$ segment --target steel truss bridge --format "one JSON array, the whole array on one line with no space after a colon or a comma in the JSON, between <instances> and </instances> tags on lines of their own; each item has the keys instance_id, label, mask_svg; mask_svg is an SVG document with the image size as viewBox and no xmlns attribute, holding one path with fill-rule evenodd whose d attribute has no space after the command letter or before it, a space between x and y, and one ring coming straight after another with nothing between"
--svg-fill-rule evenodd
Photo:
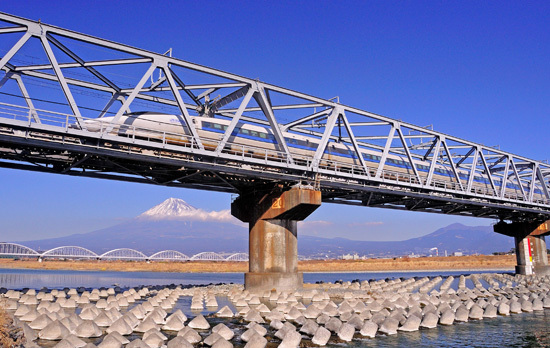
<instances>
[{"instance_id":1,"label":"steel truss bridge","mask_svg":"<svg viewBox=\"0 0 550 348\"><path fill-rule=\"evenodd\" d=\"M98 254L88 249L78 246L61 246L45 251L39 252L20 244L14 243L0 243L0 257L29 257L41 259L51 258L56 259L78 259L101 260L109 261L118 260L149 261L230 261L245 262L249 260L248 253L242 253L224 254L213 252L204 252L198 253L192 256L188 256L178 251L172 250L166 250L158 252L148 256L141 252L133 249L125 248L119 248L108 251L102 254Z\"/></svg>"},{"instance_id":2,"label":"steel truss bridge","mask_svg":"<svg viewBox=\"0 0 550 348\"><path fill-rule=\"evenodd\" d=\"M160 54L0 12L0 68L4 73L0 83L0 167L34 171L235 193L270 190L275 186L310 185L321 191L324 202L490 218L517 221L542 221L550 217L549 173L550 165L508 152L341 104L335 99L328 100L171 57L172 50ZM129 112L160 112L178 116L181 135L135 124L119 124ZM239 131L248 126L260 126L273 148L265 148L243 143ZM203 136L194 120L198 117L227 121L216 138ZM296 139L307 139L309 154L300 154ZM332 154L344 147L349 160ZM92 129L88 120L95 120L100 129Z\"/></svg>"}]
</instances>

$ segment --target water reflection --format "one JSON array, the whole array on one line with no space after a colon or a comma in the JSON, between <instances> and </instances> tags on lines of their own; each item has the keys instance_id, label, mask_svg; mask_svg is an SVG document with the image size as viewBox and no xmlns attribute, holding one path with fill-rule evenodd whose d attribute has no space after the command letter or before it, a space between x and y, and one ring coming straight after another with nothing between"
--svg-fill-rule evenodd
<instances>
[{"instance_id":1,"label":"water reflection","mask_svg":"<svg viewBox=\"0 0 550 348\"><path fill-rule=\"evenodd\" d=\"M9 289L13 289L30 288L39 289L43 287L51 288L78 287L109 287L114 285L118 285L122 287L130 287L144 285L189 284L197 285L223 282L226 283L243 283L243 275L238 273L171 273L149 272L119 272L97 271L77 271L43 270L5 269L0 269L0 287L5 287Z\"/></svg>"},{"instance_id":2,"label":"water reflection","mask_svg":"<svg viewBox=\"0 0 550 348\"><path fill-rule=\"evenodd\" d=\"M242 273L176 273L154 272L125 272L91 271L43 270L19 269L0 269L0 287L5 287L10 289L31 288L39 289L43 287L51 288L78 287L109 287L116 284L122 287L130 287L144 285L187 284L200 285L212 283L243 283L244 277ZM428 276L452 276L456 278L465 272L399 272L377 273L304 273L304 282L315 283L316 281L333 282L337 280L350 281L357 279L364 280L374 279L423 277ZM458 283L458 279L454 279L453 286L456 290ZM473 287L473 283L470 282L469 287ZM473 273L483 273L481 272L469 272Z\"/></svg>"},{"instance_id":3,"label":"water reflection","mask_svg":"<svg viewBox=\"0 0 550 348\"><path fill-rule=\"evenodd\" d=\"M243 283L244 277L242 273L178 273L156 272L126 272L92 271L44 270L20 269L0 269L0 287L5 287L10 289L31 288L39 289L43 287L51 288L78 287L109 287L116 284L122 287L130 287L144 285L187 284L200 285L212 283ZM453 276L457 279L461 274L482 273L482 271L468 272L452 271L454 272L398 272L376 273L304 273L304 282L313 283L318 281L333 282L337 280L350 281L357 279L364 280L392 279L401 277L406 278L432 276ZM456 289L458 284L458 279L454 280L452 287ZM473 287L473 283L467 280L468 287Z\"/></svg>"}]
</instances>

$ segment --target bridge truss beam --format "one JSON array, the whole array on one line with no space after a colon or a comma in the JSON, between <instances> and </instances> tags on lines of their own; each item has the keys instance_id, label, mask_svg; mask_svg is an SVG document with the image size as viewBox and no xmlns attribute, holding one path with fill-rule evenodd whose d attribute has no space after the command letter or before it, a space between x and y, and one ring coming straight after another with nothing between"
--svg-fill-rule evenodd
<instances>
[{"instance_id":1,"label":"bridge truss beam","mask_svg":"<svg viewBox=\"0 0 550 348\"><path fill-rule=\"evenodd\" d=\"M0 167L23 169L64 174L238 193L257 187L271 187L276 183L290 186L305 182L319 187L325 202L403 209L520 221L545 221L550 215L550 168L548 164L386 117L328 100L171 57L0 12L0 46L5 53L0 59L0 69L5 72L0 84ZM163 112L179 116L184 140L177 144L169 139L173 134L156 131L155 136L143 137L143 130L130 125L123 134L113 132L119 119L131 110ZM240 144L234 133L245 125L260 127L273 139L273 150ZM198 118L229 121L229 125L215 140L202 135L193 120ZM87 129L86 120L100 120L112 116L97 133ZM310 154L297 151L296 139L307 137Z\"/></svg>"}]
</instances>

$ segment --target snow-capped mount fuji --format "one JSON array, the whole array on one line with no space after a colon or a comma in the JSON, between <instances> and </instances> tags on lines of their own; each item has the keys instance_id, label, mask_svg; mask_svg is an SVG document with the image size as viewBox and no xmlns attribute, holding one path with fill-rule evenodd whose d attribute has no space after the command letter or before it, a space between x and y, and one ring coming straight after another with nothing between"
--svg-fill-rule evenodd
<instances>
[{"instance_id":1,"label":"snow-capped mount fuji","mask_svg":"<svg viewBox=\"0 0 550 348\"><path fill-rule=\"evenodd\" d=\"M245 226L232 216L229 210L213 211L208 212L202 209L196 208L181 199L175 198L168 198L168 199L143 213L138 216L136 220L175 220L190 221L217 222L230 223Z\"/></svg>"},{"instance_id":2,"label":"snow-capped mount fuji","mask_svg":"<svg viewBox=\"0 0 550 348\"><path fill-rule=\"evenodd\" d=\"M168 199L143 213L138 217L145 217L161 219L163 218L184 217L188 217L188 216L198 212L199 210L181 199L175 198L168 198Z\"/></svg>"}]
</instances>

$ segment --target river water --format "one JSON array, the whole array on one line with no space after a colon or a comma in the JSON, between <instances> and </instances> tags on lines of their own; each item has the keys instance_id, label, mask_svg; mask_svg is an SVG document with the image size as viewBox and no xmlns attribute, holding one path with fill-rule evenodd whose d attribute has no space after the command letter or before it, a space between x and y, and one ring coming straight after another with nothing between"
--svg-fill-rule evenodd
<instances>
[{"instance_id":1,"label":"river water","mask_svg":"<svg viewBox=\"0 0 550 348\"><path fill-rule=\"evenodd\" d=\"M458 324L413 332L403 332L390 336L378 336L374 339L357 339L346 345L337 345L332 347L413 347L417 346L428 347L550 347L550 309L538 312L515 314L510 316ZM243 273L194 273L119 272L97 271L64 271L9 269L0 269L0 287L11 289L33 288L38 290L44 287L52 289L79 287L93 288L114 286L129 287L143 285L187 284L202 285L213 283L243 283ZM460 274L482 273L480 272L389 272L385 273L304 273L304 281L311 283L319 281L330 282L337 280L366 280L404 277L445 276L453 275L456 279ZM189 316L194 316L198 314L189 311L190 304L187 300L180 301L175 309L182 309ZM218 298L220 307L229 303L227 299ZM472 288L473 284L467 282L467 286ZM205 310L202 314L210 314Z\"/></svg>"},{"instance_id":2,"label":"river water","mask_svg":"<svg viewBox=\"0 0 550 348\"><path fill-rule=\"evenodd\" d=\"M159 272L127 272L93 271L45 270L21 269L0 269L0 287L15 289L32 288L38 290L44 287L51 289L55 289L83 287L109 287L116 285L123 287L132 287L146 285L189 284L196 285L204 285L212 283L244 283L244 273L181 273ZM337 280L350 281L357 279L362 280L370 280L389 279L401 277L405 278L430 276L458 276L462 274L482 273L487 271L478 271L466 272L455 271L451 272L380 272L358 273L354 272L346 273L304 273L304 283L314 283L318 281L333 282Z\"/></svg>"}]
</instances>

